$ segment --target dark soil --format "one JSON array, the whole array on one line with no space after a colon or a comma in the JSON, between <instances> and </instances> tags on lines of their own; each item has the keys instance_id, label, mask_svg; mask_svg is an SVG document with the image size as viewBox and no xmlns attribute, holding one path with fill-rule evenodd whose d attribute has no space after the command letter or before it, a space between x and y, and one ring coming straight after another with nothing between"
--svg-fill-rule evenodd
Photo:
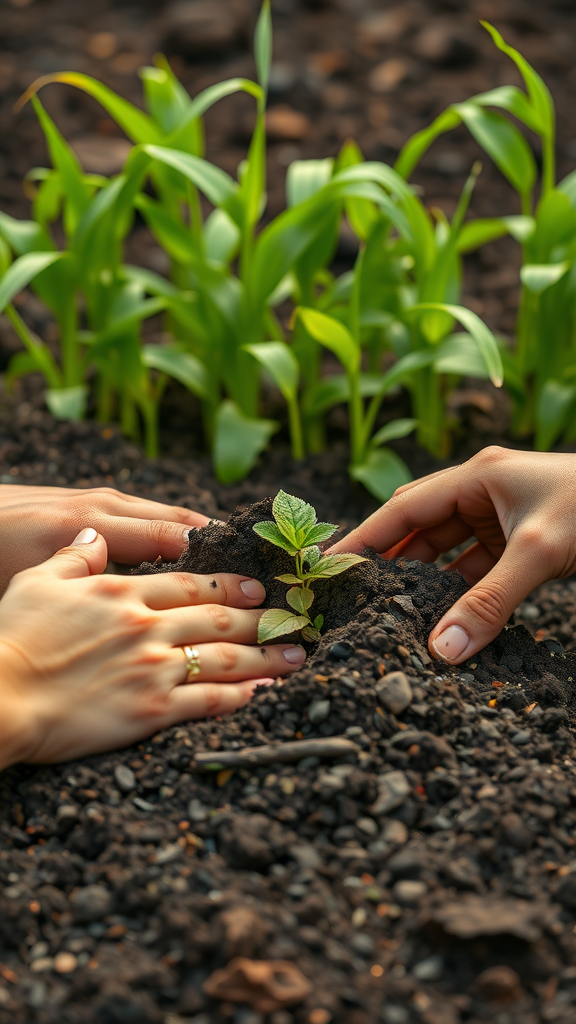
<instances>
[{"instance_id":1,"label":"dark soil","mask_svg":"<svg viewBox=\"0 0 576 1024\"><path fill-rule=\"evenodd\" d=\"M517 620L485 651L457 671L429 661L427 631L465 587L460 577L414 563L385 564L372 558L340 579L317 584L315 606L327 616L324 637L302 670L254 698L248 707L222 721L186 723L125 751L51 768L16 767L0 775L0 1024L484 1024L572 1024L576 1016L576 762L572 681L575 676L576 584L568 580L543 586L518 608ZM285 165L296 157L334 154L345 137L355 135L368 158L392 160L406 137L454 100L515 79L505 58L495 52L477 24L479 16L494 20L547 78L559 107L560 174L571 170L576 156L572 43L576 14L571 3L416 2L395 7L388 38L377 40L369 16L383 11L380 3L275 0L276 76L271 105L286 104L309 119L301 138L276 138L270 149L270 209L281 209ZM329 426L335 443L329 454L295 465L282 444L265 455L249 480L226 490L213 479L206 457L198 454L197 411L170 391L163 429L166 457L150 463L110 426L56 423L43 409L34 382L0 401L0 483L114 487L221 516L274 494L279 486L312 502L321 517L351 528L376 506L372 499L348 481L344 425L334 416ZM71 4L66 0L10 1L0 9L0 205L10 213L28 214L20 180L31 166L47 162L40 134L29 110L15 120L11 104L36 75L63 68L90 72L136 101L141 93L135 69L162 46L192 93L221 78L253 73L248 43L257 3L221 0L220 30L202 41L174 31L175 6L152 2ZM274 584L274 553L252 534L250 512L193 535L186 563L191 569L252 571L266 582L269 602L283 604L284 586ZM512 332L517 298L517 251L503 240L467 262L465 302L501 331ZM454 397L456 459L506 437L507 404L490 389L464 383ZM92 101L59 85L43 94L63 133L101 160L119 152L117 130ZM430 204L452 208L477 149L464 131L437 143L416 176ZM252 108L241 97L221 103L208 117L208 155L233 173L244 153ZM260 988L213 977L235 957L293 964L302 999L292 1006L261 1002L275 987L269 969ZM222 770L217 766L242 749L320 739L325 754L263 764ZM472 208L477 216L514 211L514 197L486 160ZM405 78L387 95L373 91L371 72L389 58L403 61ZM161 255L141 225L135 227L128 258L163 271ZM50 324L34 299L24 299L26 320L50 342ZM408 440L396 446L416 474L435 468ZM0 365L16 347L11 329L0 316ZM110 56L93 56L98 32L112 36ZM355 745L348 754L331 757L329 741L342 737ZM342 266L354 254L349 237L341 237ZM213 755L213 770L200 765L202 751Z\"/></svg>"}]
</instances>

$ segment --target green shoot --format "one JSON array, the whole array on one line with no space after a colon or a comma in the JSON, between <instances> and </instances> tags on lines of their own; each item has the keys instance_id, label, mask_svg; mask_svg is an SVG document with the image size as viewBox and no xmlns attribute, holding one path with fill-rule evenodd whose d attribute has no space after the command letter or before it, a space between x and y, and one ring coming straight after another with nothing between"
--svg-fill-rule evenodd
<instances>
[{"instance_id":1,"label":"green shoot","mask_svg":"<svg viewBox=\"0 0 576 1024\"><path fill-rule=\"evenodd\" d=\"M361 556L353 554L323 555L319 545L330 538L338 528L335 524L318 523L315 509L303 500L280 490L274 499L273 510L274 521L264 521L254 525L254 530L259 536L285 551L294 558L294 571L275 578L291 586L286 595L287 603L292 610L272 609L266 611L260 620L258 628L258 642L262 643L300 629L303 639L309 641L319 640L324 619L322 615L311 617L310 610L315 597L310 586L314 581L333 577L366 559Z\"/></svg>"}]
</instances>

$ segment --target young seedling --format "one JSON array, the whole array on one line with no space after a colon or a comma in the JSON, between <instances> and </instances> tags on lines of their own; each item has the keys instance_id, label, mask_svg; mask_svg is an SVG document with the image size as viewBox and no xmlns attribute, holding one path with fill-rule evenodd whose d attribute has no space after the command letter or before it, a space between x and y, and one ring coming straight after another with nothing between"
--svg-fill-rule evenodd
<instances>
[{"instance_id":1,"label":"young seedling","mask_svg":"<svg viewBox=\"0 0 576 1024\"><path fill-rule=\"evenodd\" d=\"M309 612L315 598L310 585L316 580L325 579L338 575L365 559L355 554L323 555L318 545L331 537L338 528L335 524L318 523L315 509L303 500L280 490L273 502L273 521L265 521L255 524L253 529L259 536L286 551L295 561L294 571L275 578L291 586L285 597L291 611L276 609L267 610L259 621L258 638L259 643L299 630L304 640L313 641L319 639L324 619L319 613L313 620Z\"/></svg>"}]
</instances>

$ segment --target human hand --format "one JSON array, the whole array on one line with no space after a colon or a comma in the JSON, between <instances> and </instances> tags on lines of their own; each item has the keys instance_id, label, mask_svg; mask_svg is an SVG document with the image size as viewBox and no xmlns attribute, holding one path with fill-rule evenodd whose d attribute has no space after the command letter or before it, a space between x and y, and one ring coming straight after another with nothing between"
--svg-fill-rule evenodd
<instances>
[{"instance_id":1,"label":"human hand","mask_svg":"<svg viewBox=\"0 0 576 1024\"><path fill-rule=\"evenodd\" d=\"M442 618L430 633L429 648L432 655L455 665L465 661L497 636L518 604L541 582L571 575L576 569L576 455L515 451L491 446L460 466L444 470L399 488L391 500L330 550L360 552L368 545L388 559L401 556L429 562L473 536L477 541L446 568L459 570L471 588Z\"/></svg>"},{"instance_id":2,"label":"human hand","mask_svg":"<svg viewBox=\"0 0 576 1024\"><path fill-rule=\"evenodd\" d=\"M136 565L145 560L153 561L160 555L169 561L178 558L187 545L187 533L190 528L205 526L209 521L205 516L181 507L166 505L125 494L110 488L76 489L14 485L0 485L0 597L14 574L48 559L54 552L70 543L81 529L91 526L101 532L107 543L111 560Z\"/></svg>"},{"instance_id":3,"label":"human hand","mask_svg":"<svg viewBox=\"0 0 576 1024\"><path fill-rule=\"evenodd\" d=\"M17 761L57 762L128 745L178 721L228 713L247 702L258 684L270 684L276 676L288 674L305 660L303 648L292 645L255 646L260 612L255 608L265 597L264 587L256 581L232 574L209 576L173 573L134 577L102 575L108 554L103 537L90 528L45 563L15 575L0 603L0 768ZM188 682L183 644L197 648L200 671L192 682Z\"/></svg>"}]
</instances>

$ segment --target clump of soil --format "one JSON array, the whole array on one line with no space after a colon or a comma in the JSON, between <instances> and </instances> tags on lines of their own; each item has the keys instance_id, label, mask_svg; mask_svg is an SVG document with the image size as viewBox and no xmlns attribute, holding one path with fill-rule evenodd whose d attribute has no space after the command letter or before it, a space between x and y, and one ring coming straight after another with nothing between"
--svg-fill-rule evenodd
<instances>
[{"instance_id":1,"label":"clump of soil","mask_svg":"<svg viewBox=\"0 0 576 1024\"><path fill-rule=\"evenodd\" d=\"M336 642L363 635L366 645L377 648L379 636L392 626L406 645L416 647L421 664L431 664L426 648L428 635L433 627L468 587L459 572L444 572L434 565L402 560L386 561L367 548L363 554L366 559L339 576L314 583L314 613L324 615L323 637L318 647L323 651ZM253 528L256 523L272 519L272 499L268 498L231 514L227 523L213 521L206 528L191 530L188 549L176 563L155 564L145 563L135 572L150 573L177 571L200 573L236 572L259 579L267 589L263 607L286 607L285 597L288 587L276 578L293 570L293 560L286 552L255 534ZM500 702L519 708L527 695L542 704L573 704L573 680L576 676L576 656L566 654L560 644L553 640L537 643L524 626L508 626L493 643L457 669L446 668L446 673L472 670L479 683L501 682Z\"/></svg>"}]
</instances>

